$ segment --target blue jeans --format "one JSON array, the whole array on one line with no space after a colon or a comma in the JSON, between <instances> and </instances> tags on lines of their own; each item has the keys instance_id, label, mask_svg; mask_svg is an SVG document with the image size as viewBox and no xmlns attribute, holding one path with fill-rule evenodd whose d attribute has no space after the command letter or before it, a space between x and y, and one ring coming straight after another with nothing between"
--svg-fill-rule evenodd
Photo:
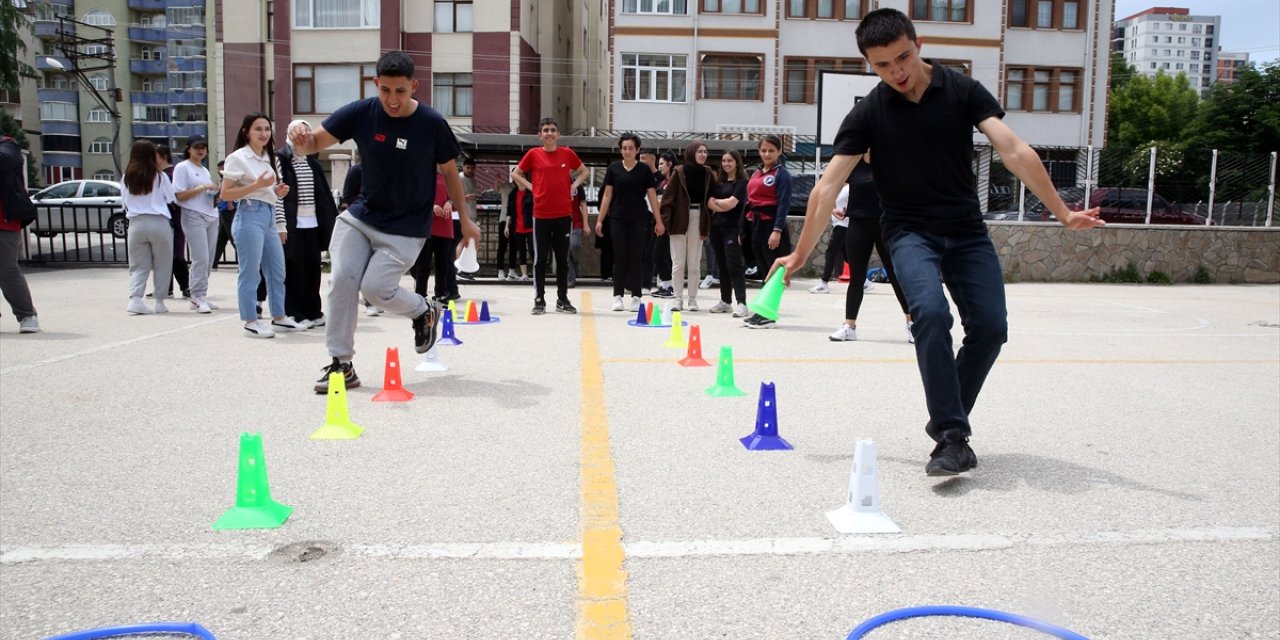
<instances>
[{"instance_id":1,"label":"blue jeans","mask_svg":"<svg viewBox=\"0 0 1280 640\"><path fill-rule=\"evenodd\" d=\"M237 213L232 223L231 231L236 249L239 265L237 281L237 300L240 317L245 323L256 319L256 293L262 274L267 281L269 307L272 318L279 318L285 316L284 261L283 245L276 229L274 209L270 204L257 200L244 199L238 202Z\"/></svg>"},{"instance_id":2,"label":"blue jeans","mask_svg":"<svg viewBox=\"0 0 1280 640\"><path fill-rule=\"evenodd\" d=\"M912 318L916 352L930 420L926 430L935 441L956 441L971 436L969 417L981 388L1007 337L1008 331L1006 304L1002 271L991 241L986 231L957 236L946 236L916 231L901 231L888 240L896 277L908 304ZM964 331L963 344L953 356L951 333L953 319L943 288L943 280L956 305Z\"/></svg>"}]
</instances>

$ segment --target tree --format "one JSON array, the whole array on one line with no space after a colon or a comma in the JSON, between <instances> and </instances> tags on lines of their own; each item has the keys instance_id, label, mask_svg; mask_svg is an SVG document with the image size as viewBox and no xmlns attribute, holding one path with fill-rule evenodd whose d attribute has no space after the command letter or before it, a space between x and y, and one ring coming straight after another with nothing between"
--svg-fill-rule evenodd
<instances>
[{"instance_id":1,"label":"tree","mask_svg":"<svg viewBox=\"0 0 1280 640\"><path fill-rule=\"evenodd\" d=\"M22 34L30 31L30 19L25 9L30 5L24 0L0 0L0 91L18 92L21 77L34 77L34 69L22 59L27 48L22 38Z\"/></svg>"},{"instance_id":2,"label":"tree","mask_svg":"<svg viewBox=\"0 0 1280 640\"><path fill-rule=\"evenodd\" d=\"M1216 83L1191 129L1193 147L1203 150L1219 149L1252 153L1268 153L1280 150L1280 63L1270 63L1259 69L1251 65L1245 66L1238 73L1234 84Z\"/></svg>"},{"instance_id":3,"label":"tree","mask_svg":"<svg viewBox=\"0 0 1280 640\"><path fill-rule=\"evenodd\" d=\"M1200 98L1185 75L1169 76L1161 71L1153 78L1135 74L1112 93L1109 103L1109 129L1114 130L1114 138L1109 138L1108 143L1116 143L1131 148L1152 143L1176 145L1182 142L1194 124L1200 107Z\"/></svg>"}]
</instances>

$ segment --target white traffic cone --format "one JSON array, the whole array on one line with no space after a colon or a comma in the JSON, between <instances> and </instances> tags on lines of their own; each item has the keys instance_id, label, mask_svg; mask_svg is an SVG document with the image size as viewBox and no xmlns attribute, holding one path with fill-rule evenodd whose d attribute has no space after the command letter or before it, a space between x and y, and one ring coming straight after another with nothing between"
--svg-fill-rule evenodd
<instances>
[{"instance_id":1,"label":"white traffic cone","mask_svg":"<svg viewBox=\"0 0 1280 640\"><path fill-rule=\"evenodd\" d=\"M478 272L480 268L477 259L477 251L475 243L468 239L460 256L455 262L455 266L459 272L468 274Z\"/></svg>"},{"instance_id":2,"label":"white traffic cone","mask_svg":"<svg viewBox=\"0 0 1280 640\"><path fill-rule=\"evenodd\" d=\"M900 533L900 528L887 516L881 512L878 490L878 471L876 461L876 445L872 439L859 439L856 444L855 455L849 487L847 504L836 510L827 512L827 517L840 533Z\"/></svg>"},{"instance_id":3,"label":"white traffic cone","mask_svg":"<svg viewBox=\"0 0 1280 640\"><path fill-rule=\"evenodd\" d=\"M442 372L448 370L448 366L437 358L436 345L433 345L424 355L423 361L415 367L415 371L422 372Z\"/></svg>"},{"instance_id":4,"label":"white traffic cone","mask_svg":"<svg viewBox=\"0 0 1280 640\"><path fill-rule=\"evenodd\" d=\"M664 326L670 326L672 323L674 308L674 304L667 304L662 306L661 323Z\"/></svg>"}]
</instances>

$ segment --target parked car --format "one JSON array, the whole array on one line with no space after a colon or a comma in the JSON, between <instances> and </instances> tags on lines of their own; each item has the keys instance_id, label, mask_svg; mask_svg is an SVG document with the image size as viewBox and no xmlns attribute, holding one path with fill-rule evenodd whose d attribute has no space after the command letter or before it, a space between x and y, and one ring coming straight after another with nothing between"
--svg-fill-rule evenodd
<instances>
[{"instance_id":1,"label":"parked car","mask_svg":"<svg viewBox=\"0 0 1280 640\"><path fill-rule=\"evenodd\" d=\"M30 230L40 237L52 237L60 233L109 233L117 239L126 239L128 222L125 216L121 191L118 183L101 180L70 180L51 185L31 197L37 209L37 217Z\"/></svg>"},{"instance_id":2,"label":"parked car","mask_svg":"<svg viewBox=\"0 0 1280 640\"><path fill-rule=\"evenodd\" d=\"M1100 207L1100 218L1109 223L1145 224L1148 194L1147 189L1118 187L1099 187L1090 192L1088 206L1084 201L1084 187L1068 187L1057 191L1069 208L1077 210L1095 207ZM1181 211L1157 193L1152 198L1151 224L1176 225L1206 225L1206 218L1198 214ZM1038 201L1028 207L1028 219L1050 221L1056 220L1048 210Z\"/></svg>"}]
</instances>

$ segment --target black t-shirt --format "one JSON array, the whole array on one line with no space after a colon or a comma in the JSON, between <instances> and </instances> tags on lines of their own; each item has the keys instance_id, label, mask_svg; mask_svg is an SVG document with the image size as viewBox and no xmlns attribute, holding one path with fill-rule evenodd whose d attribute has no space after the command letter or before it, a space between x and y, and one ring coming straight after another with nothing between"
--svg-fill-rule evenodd
<instances>
[{"instance_id":1,"label":"black t-shirt","mask_svg":"<svg viewBox=\"0 0 1280 640\"><path fill-rule=\"evenodd\" d=\"M436 165L453 161L460 153L459 144L444 118L437 112L420 101L415 112L403 118L389 117L376 97L351 103L334 112L323 123L323 127L340 141L354 139L359 149L363 171L361 193L349 206L348 211L357 218L384 232L411 237L430 237L436 182Z\"/></svg>"},{"instance_id":2,"label":"black t-shirt","mask_svg":"<svg viewBox=\"0 0 1280 640\"><path fill-rule=\"evenodd\" d=\"M836 133L834 148L835 154L859 156L871 148L873 161L872 168L884 211L882 219L886 238L905 228L944 234L985 231L972 166L974 127L989 117L1004 117L1004 111L988 90L975 80L930 61L932 65L931 81L919 103L913 103L882 82L851 110Z\"/></svg>"},{"instance_id":3,"label":"black t-shirt","mask_svg":"<svg viewBox=\"0 0 1280 640\"><path fill-rule=\"evenodd\" d=\"M621 160L611 162L607 168L603 183L605 187L613 186L608 217L616 217L621 220L644 220L653 218L647 207L647 191L654 186L653 172L645 162L637 162L630 172L625 169Z\"/></svg>"},{"instance_id":4,"label":"black t-shirt","mask_svg":"<svg viewBox=\"0 0 1280 640\"><path fill-rule=\"evenodd\" d=\"M684 175L685 188L688 195L690 204L695 204L700 205L708 198L705 192L707 173L707 167L700 165L692 165L686 164L683 169Z\"/></svg>"},{"instance_id":5,"label":"black t-shirt","mask_svg":"<svg viewBox=\"0 0 1280 640\"><path fill-rule=\"evenodd\" d=\"M747 187L748 179L744 177L739 177L733 181L719 182L713 189L712 197L718 199L726 199L730 197L736 197L738 202L734 209L726 212L711 212L711 226L732 226L740 228L747 199Z\"/></svg>"},{"instance_id":6,"label":"black t-shirt","mask_svg":"<svg viewBox=\"0 0 1280 640\"><path fill-rule=\"evenodd\" d=\"M871 165L860 161L851 174L848 181L849 190L846 215L851 218L867 219L872 218L880 218L882 214L882 209L879 195L877 191Z\"/></svg>"}]
</instances>

